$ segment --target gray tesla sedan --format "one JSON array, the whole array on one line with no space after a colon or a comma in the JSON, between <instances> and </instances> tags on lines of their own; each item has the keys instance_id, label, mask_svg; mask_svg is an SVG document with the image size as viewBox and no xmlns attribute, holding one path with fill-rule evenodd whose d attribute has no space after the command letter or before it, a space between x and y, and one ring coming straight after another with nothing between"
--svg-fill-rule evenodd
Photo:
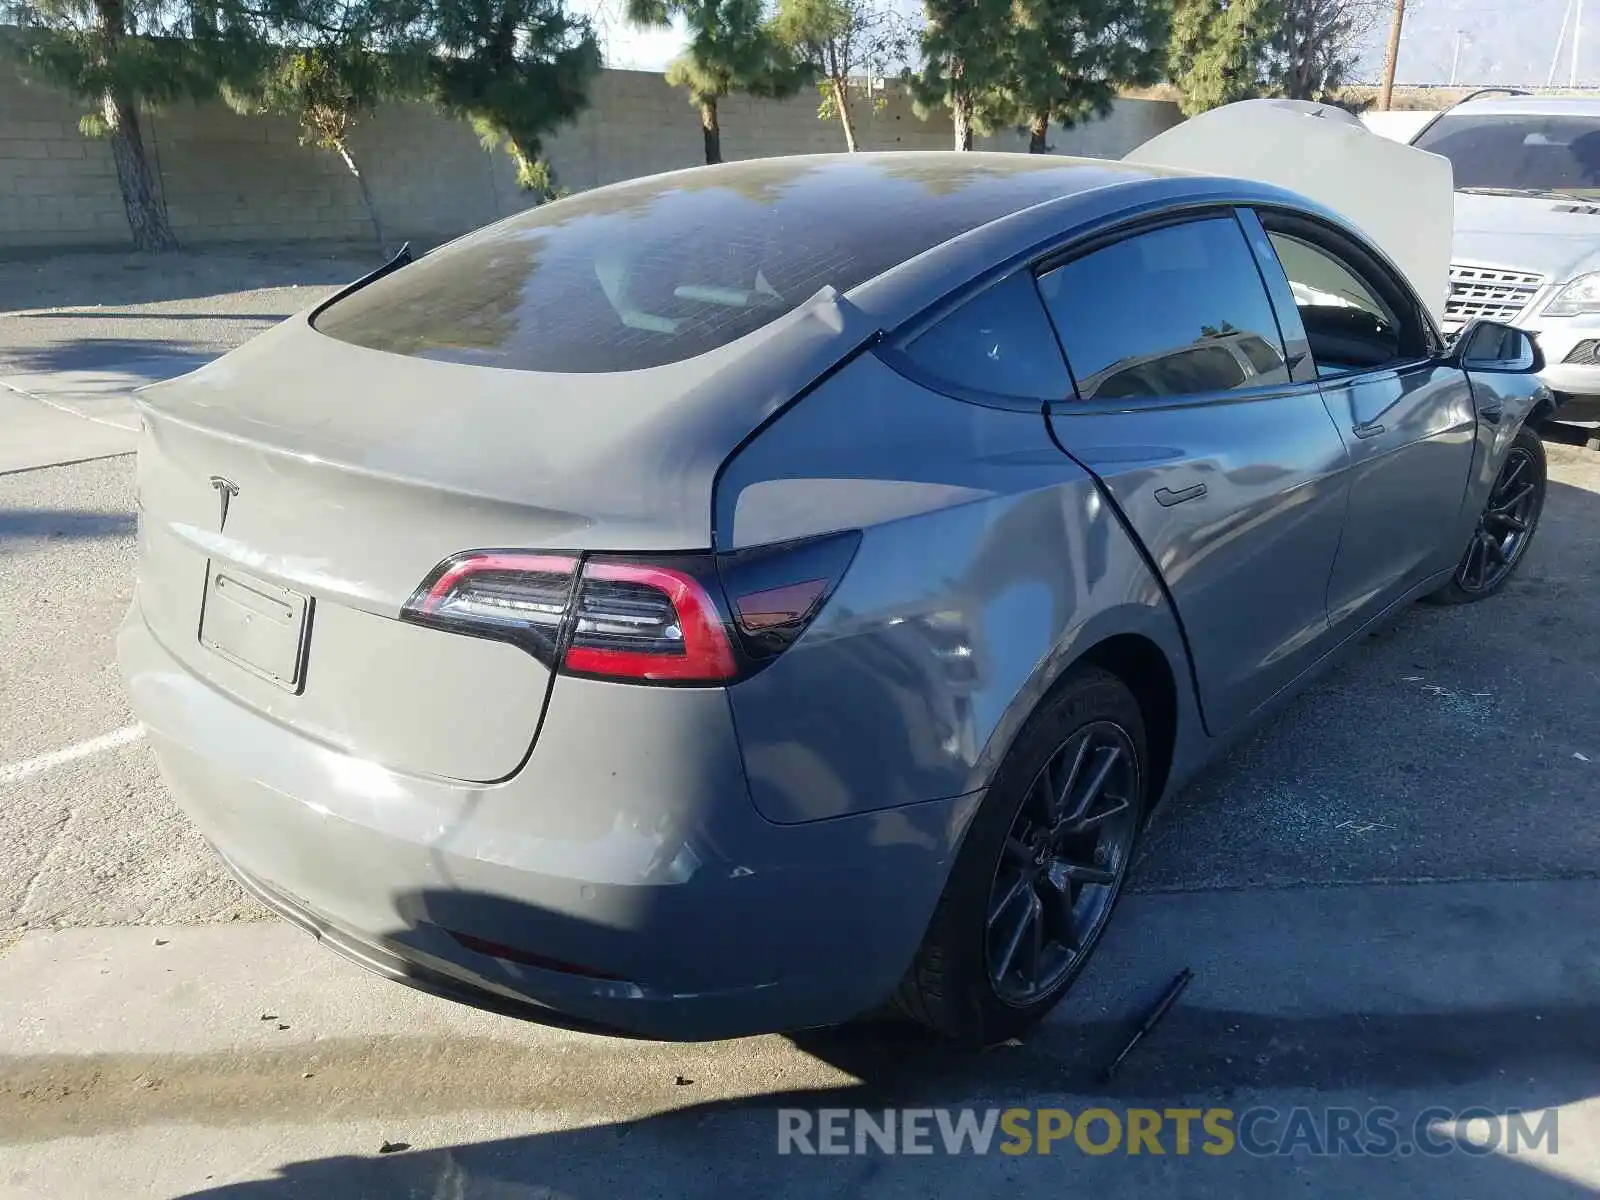
<instances>
[{"instance_id":1,"label":"gray tesla sedan","mask_svg":"<svg viewBox=\"0 0 1600 1200\"><path fill-rule=\"evenodd\" d=\"M484 1006L651 1037L706 1038L839 1022L889 1002L949 1037L980 1044L1019 1034L1059 1000L1086 963L1121 888L1142 822L1160 799L1371 626L1418 597L1471 601L1498 591L1526 553L1545 497L1544 452L1523 423L1548 398L1526 333L1478 321L1448 345L1400 271L1335 213L1268 186L1113 163L1044 157L906 153L792 158L698 169L603 188L526 212L372 276L196 373L143 393L139 585L119 647L133 701L175 797L251 892L336 950L400 981Z\"/></svg>"}]
</instances>

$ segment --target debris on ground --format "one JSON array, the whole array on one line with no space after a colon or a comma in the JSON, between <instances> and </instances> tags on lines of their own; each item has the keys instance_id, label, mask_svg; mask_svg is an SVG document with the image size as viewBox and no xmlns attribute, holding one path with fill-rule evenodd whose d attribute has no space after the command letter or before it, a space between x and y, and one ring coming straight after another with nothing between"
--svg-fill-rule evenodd
<instances>
[{"instance_id":1,"label":"debris on ground","mask_svg":"<svg viewBox=\"0 0 1600 1200\"><path fill-rule=\"evenodd\" d=\"M1385 823L1372 821L1345 820L1337 825L1335 829L1348 829L1357 834L1364 834L1376 829L1392 829L1396 827Z\"/></svg>"},{"instance_id":2,"label":"debris on ground","mask_svg":"<svg viewBox=\"0 0 1600 1200\"><path fill-rule=\"evenodd\" d=\"M405 1142L394 1142L384 1141L380 1147L379 1154L387 1154L401 1152L410 1149L410 1144Z\"/></svg>"},{"instance_id":3,"label":"debris on ground","mask_svg":"<svg viewBox=\"0 0 1600 1200\"><path fill-rule=\"evenodd\" d=\"M1100 1082L1108 1084L1131 1052L1169 1011L1193 978L1193 971L1187 967L1178 973L1144 1021L1112 1063L1101 1073Z\"/></svg>"}]
</instances>

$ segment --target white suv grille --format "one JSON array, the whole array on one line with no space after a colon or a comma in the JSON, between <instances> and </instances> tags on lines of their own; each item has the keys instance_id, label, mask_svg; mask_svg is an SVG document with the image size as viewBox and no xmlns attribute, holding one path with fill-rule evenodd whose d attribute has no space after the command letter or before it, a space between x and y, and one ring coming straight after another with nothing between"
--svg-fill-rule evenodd
<instances>
[{"instance_id":1,"label":"white suv grille","mask_svg":"<svg viewBox=\"0 0 1600 1200\"><path fill-rule=\"evenodd\" d=\"M1450 266L1450 293L1446 304L1445 317L1447 321L1464 322L1476 317L1509 322L1522 313L1545 282L1543 275L1456 264Z\"/></svg>"}]
</instances>

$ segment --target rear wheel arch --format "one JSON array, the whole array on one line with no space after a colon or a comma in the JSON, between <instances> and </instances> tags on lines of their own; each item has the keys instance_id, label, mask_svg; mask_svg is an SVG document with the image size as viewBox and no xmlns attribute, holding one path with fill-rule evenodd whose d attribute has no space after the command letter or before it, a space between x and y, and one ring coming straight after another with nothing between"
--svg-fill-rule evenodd
<instances>
[{"instance_id":1,"label":"rear wheel arch","mask_svg":"<svg viewBox=\"0 0 1600 1200\"><path fill-rule=\"evenodd\" d=\"M1154 807L1163 794L1169 777L1175 752L1178 723L1178 683L1167 655L1155 641L1141 634L1125 633L1111 636L1095 644L1075 659L1062 675L1062 680L1070 677L1076 668L1086 665L1097 667L1119 678L1132 692L1140 707L1144 719L1149 771L1146 814Z\"/></svg>"},{"instance_id":2,"label":"rear wheel arch","mask_svg":"<svg viewBox=\"0 0 1600 1200\"><path fill-rule=\"evenodd\" d=\"M1046 680L1034 683L1032 704L1023 699L1007 728L985 753L988 760L984 784L990 783L1031 721L1059 695L1085 667L1097 668L1112 675L1132 692L1140 708L1146 731L1146 752L1148 757L1147 812L1162 798L1176 756L1179 721L1179 686L1193 686L1184 661L1181 684L1177 666L1159 642L1146 633L1128 631L1106 634L1060 658Z\"/></svg>"}]
</instances>

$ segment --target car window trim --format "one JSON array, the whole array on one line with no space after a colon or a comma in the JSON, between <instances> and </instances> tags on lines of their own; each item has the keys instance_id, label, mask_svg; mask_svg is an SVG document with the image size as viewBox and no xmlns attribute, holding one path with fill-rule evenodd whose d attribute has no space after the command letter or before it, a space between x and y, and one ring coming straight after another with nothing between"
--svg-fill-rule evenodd
<instances>
[{"instance_id":1,"label":"car window trim","mask_svg":"<svg viewBox=\"0 0 1600 1200\"><path fill-rule=\"evenodd\" d=\"M1082 400L1067 399L1047 406L1052 419L1068 416L1094 416L1141 413L1239 403L1255 403L1305 394L1316 389L1316 384L1292 380L1285 382L1222 390L1214 390L1167 396L1128 397Z\"/></svg>"},{"instance_id":2,"label":"car window trim","mask_svg":"<svg viewBox=\"0 0 1600 1200\"><path fill-rule=\"evenodd\" d=\"M1225 217L1231 219L1241 232L1274 321L1278 348L1290 365L1283 329L1245 224L1240 217L1240 205L1226 202L1209 203L1142 215L1093 232L1071 244L1037 257L1032 268L1036 288L1043 276L1104 248L1161 229ZM1076 372L1052 317L1049 321L1072 381L1073 395L1049 403L1051 414L1067 412L1096 413L1140 411L1155 408L1187 407L1192 403L1217 403L1219 398L1244 397L1259 399L1289 394L1308 381L1295 378L1292 370L1288 382L1173 396L1085 400L1079 390Z\"/></svg>"},{"instance_id":3,"label":"car window trim","mask_svg":"<svg viewBox=\"0 0 1600 1200\"><path fill-rule=\"evenodd\" d=\"M1301 240L1332 257L1392 309L1400 321L1412 320L1424 346L1421 353L1405 354L1381 365L1321 375L1307 341L1307 361L1311 364L1313 376L1325 383L1343 383L1352 379L1402 371L1435 362L1444 345L1430 313L1395 266L1377 250L1365 247L1349 232L1317 216L1294 209L1263 203L1247 206L1261 228L1266 250L1272 254L1267 263L1258 264L1265 273L1269 264L1288 286L1287 274L1266 236L1274 231ZM1280 298L1269 285L1269 296L1277 307ZM1295 304L1294 323L1304 330ZM1252 243L1252 250L1259 254L1261 250Z\"/></svg>"},{"instance_id":4,"label":"car window trim","mask_svg":"<svg viewBox=\"0 0 1600 1200\"><path fill-rule=\"evenodd\" d=\"M1268 238L1267 232L1254 208L1241 207L1235 209L1235 215L1243 230L1272 307L1292 379L1298 383L1315 382L1318 377L1316 363L1310 351L1309 341L1286 274Z\"/></svg>"}]
</instances>

